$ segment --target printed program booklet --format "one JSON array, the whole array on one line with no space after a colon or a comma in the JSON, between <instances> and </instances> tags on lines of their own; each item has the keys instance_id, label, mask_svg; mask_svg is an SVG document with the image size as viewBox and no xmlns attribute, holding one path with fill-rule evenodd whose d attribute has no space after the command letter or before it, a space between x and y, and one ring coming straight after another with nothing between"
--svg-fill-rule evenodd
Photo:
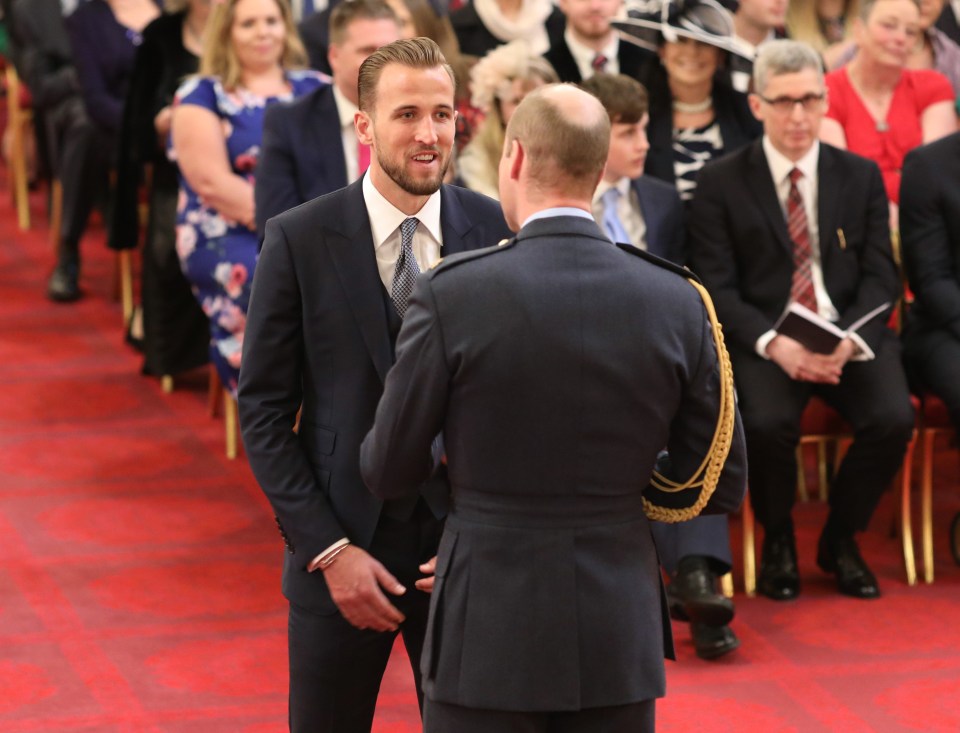
<instances>
[{"instance_id":1,"label":"printed program booklet","mask_svg":"<svg viewBox=\"0 0 960 733\"><path fill-rule=\"evenodd\" d=\"M890 303L886 302L872 310L850 325L848 329L844 330L801 304L792 302L773 328L779 334L787 336L797 341L814 353L827 354L832 353L838 344L850 334L855 332L866 323L890 307Z\"/></svg>"}]
</instances>

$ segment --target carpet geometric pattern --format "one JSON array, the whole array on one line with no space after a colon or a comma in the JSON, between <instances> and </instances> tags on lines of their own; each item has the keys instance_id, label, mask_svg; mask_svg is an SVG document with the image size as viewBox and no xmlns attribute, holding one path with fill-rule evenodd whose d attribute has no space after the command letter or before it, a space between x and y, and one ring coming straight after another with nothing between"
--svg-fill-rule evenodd
<instances>
[{"instance_id":1,"label":"carpet geometric pattern","mask_svg":"<svg viewBox=\"0 0 960 733\"><path fill-rule=\"evenodd\" d=\"M268 507L243 458L230 462L223 454L223 422L206 414L204 372L187 375L168 396L155 380L139 375L139 357L123 341L119 306L113 299L113 260L96 228L83 244L85 299L74 305L53 305L42 296L53 256L42 223L29 233L17 232L9 204L0 199L0 559L0 733L280 733L286 729L286 614L278 583L282 549ZM899 541L888 536L893 501L886 497L861 545L880 580L884 597L871 603L840 597L812 562L817 534L826 510L818 503L797 507L803 594L787 605L738 595L734 627L743 642L740 650L712 664L695 658L686 627L675 626L680 661L668 664L668 697L658 705L658 731L675 732L959 731L960 727L960 571L950 559L946 525L960 506L957 451L944 446L937 453L937 583L906 587L899 557ZM412 733L420 728L407 661L398 646L384 681L374 729L378 733ZM33 197L34 222L43 219L42 199Z\"/></svg>"}]
</instances>

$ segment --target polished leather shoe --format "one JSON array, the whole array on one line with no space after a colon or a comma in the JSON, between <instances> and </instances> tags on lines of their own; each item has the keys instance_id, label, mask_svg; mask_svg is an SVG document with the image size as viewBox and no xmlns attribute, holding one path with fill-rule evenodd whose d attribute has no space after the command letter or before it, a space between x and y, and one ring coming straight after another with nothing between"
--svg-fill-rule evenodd
<instances>
[{"instance_id":1,"label":"polished leather shoe","mask_svg":"<svg viewBox=\"0 0 960 733\"><path fill-rule=\"evenodd\" d=\"M693 622L691 629L695 651L698 657L707 660L715 659L735 650L740 646L740 641L728 625L712 626Z\"/></svg>"},{"instance_id":2,"label":"polished leather shoe","mask_svg":"<svg viewBox=\"0 0 960 733\"><path fill-rule=\"evenodd\" d=\"M823 571L836 575L839 591L843 594L857 598L868 599L880 597L880 591L876 578L861 556L855 540L851 537L844 537L829 539L824 534L818 544L817 564Z\"/></svg>"},{"instance_id":3,"label":"polished leather shoe","mask_svg":"<svg viewBox=\"0 0 960 733\"><path fill-rule=\"evenodd\" d=\"M671 617L677 620L695 622L717 627L728 624L734 618L734 606L732 601L717 591L715 574L711 571L707 558L699 556L689 556L681 559L676 576L668 589L668 600Z\"/></svg>"},{"instance_id":4,"label":"polished leather shoe","mask_svg":"<svg viewBox=\"0 0 960 733\"><path fill-rule=\"evenodd\" d=\"M783 601L796 599L800 591L800 584L795 542L792 530L775 534L767 534L764 540L758 583L757 587L760 593L774 600Z\"/></svg>"},{"instance_id":5,"label":"polished leather shoe","mask_svg":"<svg viewBox=\"0 0 960 733\"><path fill-rule=\"evenodd\" d=\"M75 263L59 262L50 277L47 286L47 295L49 299L58 302L72 302L78 300L81 296L78 282L79 272L79 267Z\"/></svg>"}]
</instances>

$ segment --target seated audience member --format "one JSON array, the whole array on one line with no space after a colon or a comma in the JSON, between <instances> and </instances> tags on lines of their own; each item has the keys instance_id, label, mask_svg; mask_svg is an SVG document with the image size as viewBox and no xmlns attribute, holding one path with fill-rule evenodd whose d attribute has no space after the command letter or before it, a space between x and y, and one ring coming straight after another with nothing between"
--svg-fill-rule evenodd
<instances>
[{"instance_id":1,"label":"seated audience member","mask_svg":"<svg viewBox=\"0 0 960 733\"><path fill-rule=\"evenodd\" d=\"M598 98L607 112L611 125L610 145L604 173L593 198L593 215L611 241L631 244L680 265L684 264L683 208L675 189L659 180L643 176L643 169L649 145L646 134L648 119L648 96L642 85L627 75L599 73L580 84L581 88Z\"/></svg>"},{"instance_id":2,"label":"seated audience member","mask_svg":"<svg viewBox=\"0 0 960 733\"><path fill-rule=\"evenodd\" d=\"M875 161L880 167L891 208L891 225L896 226L900 187L900 172L905 154L914 147L939 138L955 130L957 125L953 91L947 79L936 71L906 68L911 50L920 38L918 5L915 0L863 0L859 17L855 24L855 38L859 50L848 65L827 75L825 79L829 102L821 128L821 140Z\"/></svg>"},{"instance_id":3,"label":"seated audience member","mask_svg":"<svg viewBox=\"0 0 960 733\"><path fill-rule=\"evenodd\" d=\"M540 86L558 81L554 70L541 55L533 53L524 41L516 41L496 49L478 62L471 71L472 104L483 112L484 116L470 142L463 150L457 160L458 173L467 188L498 199L498 172L507 123L516 107L529 92Z\"/></svg>"},{"instance_id":4,"label":"seated audience member","mask_svg":"<svg viewBox=\"0 0 960 733\"><path fill-rule=\"evenodd\" d=\"M791 39L807 43L822 55L827 69L833 68L839 57L852 41L854 23L857 18L860 0L789 0L786 18L786 33Z\"/></svg>"},{"instance_id":5,"label":"seated audience member","mask_svg":"<svg viewBox=\"0 0 960 733\"><path fill-rule=\"evenodd\" d=\"M960 132L918 148L906 155L902 176L900 229L903 260L914 301L908 313L907 324L903 337L908 373L922 392L930 391L944 401L954 428L960 432L960 381L957 376L960 359Z\"/></svg>"},{"instance_id":6,"label":"seated audience member","mask_svg":"<svg viewBox=\"0 0 960 733\"><path fill-rule=\"evenodd\" d=\"M752 69L752 60L760 46L767 41L783 37L788 5L788 0L740 0L734 16L735 36L742 49L741 54L730 55L729 62L732 84L736 90L744 93L749 91Z\"/></svg>"},{"instance_id":7,"label":"seated audience member","mask_svg":"<svg viewBox=\"0 0 960 733\"><path fill-rule=\"evenodd\" d=\"M750 112L746 96L732 88L721 64L725 53L739 53L739 47L733 37L733 21L730 13L712 0L701 0L682 5L670 1L665 20L661 12L649 13L631 9L626 20L613 22L629 38L646 47L658 49L659 57L646 64L638 76L650 95L649 151L645 169L646 173L676 186L682 199L687 202L693 197L698 172L707 161L735 150L756 138L760 133L760 126Z\"/></svg>"},{"instance_id":8,"label":"seated audience member","mask_svg":"<svg viewBox=\"0 0 960 733\"><path fill-rule=\"evenodd\" d=\"M304 94L323 84L318 72L293 70L307 61L286 0L226 0L214 6L207 27L199 76L186 81L176 93L172 125L172 147L179 168L181 193L177 209L177 250L183 270L211 324L211 358L227 388L236 391L249 292L258 252L254 203L254 173L262 139L263 116L266 106Z\"/></svg>"},{"instance_id":9,"label":"seated audience member","mask_svg":"<svg viewBox=\"0 0 960 733\"><path fill-rule=\"evenodd\" d=\"M616 74L621 73L631 77L636 77L643 63L649 59L652 52L629 42L621 42L619 35L610 25L611 20L619 13L624 0L559 0L558 5L566 18L566 27L562 39L553 44L545 56L556 72L561 82L579 83L598 73Z\"/></svg>"},{"instance_id":10,"label":"seated audience member","mask_svg":"<svg viewBox=\"0 0 960 733\"><path fill-rule=\"evenodd\" d=\"M885 325L888 308L840 341L831 354L816 353L773 328L789 304L800 303L843 330L863 316L898 299L900 284L892 255L883 180L875 163L817 141L827 102L820 56L807 45L778 39L763 46L756 60L751 108L764 125L763 139L703 169L689 222L691 265L712 294L732 359L748 447L750 497L758 520L765 530L758 588L762 594L779 601L798 597L800 585L791 512L796 493L796 455L802 411L813 396L821 397L853 427L854 439L831 484L830 511L818 543L817 565L835 575L840 592L860 599L880 596L878 581L860 555L854 534L865 530L880 498L899 468L915 422L896 336Z\"/></svg>"},{"instance_id":11,"label":"seated audience member","mask_svg":"<svg viewBox=\"0 0 960 733\"><path fill-rule=\"evenodd\" d=\"M542 55L562 39L565 25L563 13L549 0L472 0L452 13L450 17L462 53L479 58L501 45L518 40L525 41L533 54Z\"/></svg>"},{"instance_id":12,"label":"seated audience member","mask_svg":"<svg viewBox=\"0 0 960 733\"><path fill-rule=\"evenodd\" d=\"M666 183L642 174L648 144L646 134L648 116L646 91L639 82L623 75L610 75L600 73L580 85L600 100L609 115L611 124L610 146L604 174L594 196L593 210L595 219L613 241L632 244L678 264L684 264L683 206L675 189ZM700 517L674 526L658 522L651 524L661 562L672 578L668 596L672 616L690 622L695 651L701 658L716 658L737 648L740 642L728 625L733 615L733 603L717 592L716 577L731 570L726 515Z\"/></svg>"},{"instance_id":13,"label":"seated audience member","mask_svg":"<svg viewBox=\"0 0 960 733\"><path fill-rule=\"evenodd\" d=\"M945 33L934 25L947 0L921 0L919 25L920 41L911 48L906 64L909 69L932 69L945 75L953 88L955 97L960 96L960 47ZM857 54L857 46L852 40L832 68L838 68L850 62Z\"/></svg>"},{"instance_id":14,"label":"seated audience member","mask_svg":"<svg viewBox=\"0 0 960 733\"><path fill-rule=\"evenodd\" d=\"M44 121L46 136L53 157L52 166L62 185L63 197L62 225L57 235L57 263L47 285L47 294L50 299L64 303L80 298L79 278L80 262L79 245L98 195L105 182L104 172L109 155L107 140L100 136L86 111L59 0L15 0L11 6L12 16L8 19L19 42L18 70L32 94L33 104Z\"/></svg>"},{"instance_id":15,"label":"seated audience member","mask_svg":"<svg viewBox=\"0 0 960 733\"><path fill-rule=\"evenodd\" d=\"M345 186L364 174L370 159L369 148L358 143L353 120L358 109L358 76L360 65L375 50L399 38L399 26L395 13L384 0L351 0L337 5L330 17L330 36L329 59L333 72L333 84L321 87L289 104L275 105L268 110L264 118L263 141L255 191L258 230L261 238L268 219L312 199Z\"/></svg>"},{"instance_id":16,"label":"seated audience member","mask_svg":"<svg viewBox=\"0 0 960 733\"><path fill-rule=\"evenodd\" d=\"M141 290L144 373L156 376L173 375L207 363L208 358L209 326L181 270L176 248L176 206L179 188L176 166L166 157L174 93L184 78L197 71L203 36L210 9L209 0L166 0L166 12L143 30L143 41L137 52L125 107L118 154L116 187L108 244L114 250L135 248L139 240L139 186L149 168L149 211L141 272Z\"/></svg>"}]
</instances>

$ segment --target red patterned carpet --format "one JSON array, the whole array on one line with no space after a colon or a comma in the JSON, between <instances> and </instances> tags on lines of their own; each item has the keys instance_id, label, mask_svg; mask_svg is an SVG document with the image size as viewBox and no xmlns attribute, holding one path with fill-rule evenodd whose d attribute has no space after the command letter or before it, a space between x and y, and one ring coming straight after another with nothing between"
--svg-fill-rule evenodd
<instances>
[{"instance_id":1,"label":"red patterned carpet","mask_svg":"<svg viewBox=\"0 0 960 733\"><path fill-rule=\"evenodd\" d=\"M285 728L285 612L279 589L280 544L266 504L242 459L232 462L223 457L223 423L206 415L204 374L191 375L173 394L163 395L156 381L139 376L139 359L122 341L119 306L112 299L112 262L97 231L85 244L84 301L60 307L43 299L44 280L53 260L44 229L17 233L6 194L0 200L0 553L0 733L281 733ZM909 589L903 581L897 541L886 536L893 505L886 500L862 545L881 580L884 598L872 603L839 598L811 559L824 507L810 503L797 513L805 590L799 601L786 605L739 596L735 627L743 642L740 651L711 664L695 658L686 628L676 627L680 661L669 665L669 695L659 708L660 731L844 731L960 731L960 570L952 564L946 538L948 521L960 507L957 454L944 448L938 453L938 473L949 480L937 493L937 583ZM419 726L407 663L399 649L384 681L376 733L413 733ZM40 198L32 207L36 221L43 215Z\"/></svg>"}]
</instances>

